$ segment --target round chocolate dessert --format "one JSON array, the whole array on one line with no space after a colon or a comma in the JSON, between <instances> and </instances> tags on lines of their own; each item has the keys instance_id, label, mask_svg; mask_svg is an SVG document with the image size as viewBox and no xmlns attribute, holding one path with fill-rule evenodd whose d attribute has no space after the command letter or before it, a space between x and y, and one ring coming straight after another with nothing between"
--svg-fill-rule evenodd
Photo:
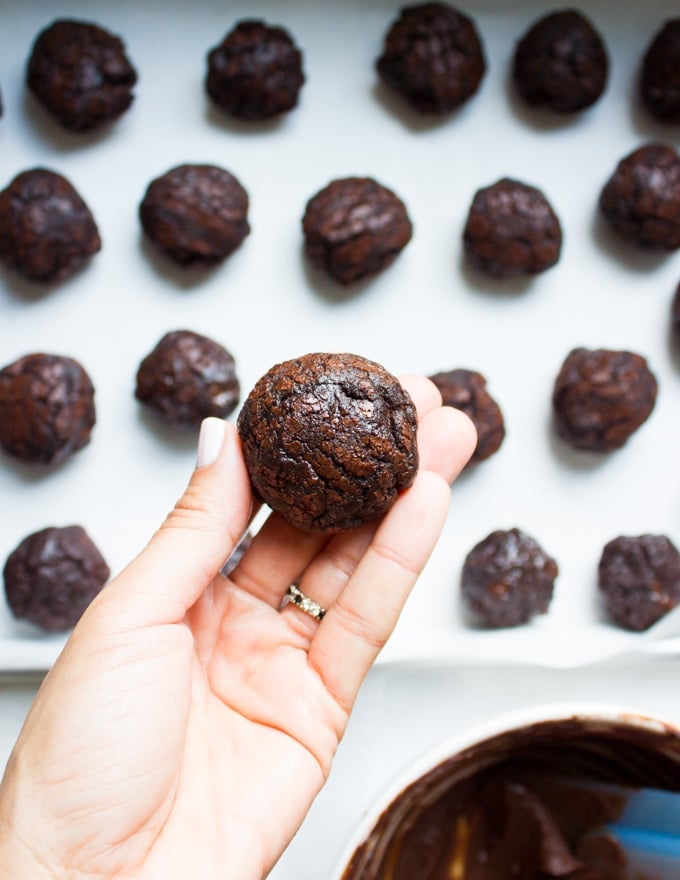
<instances>
[{"instance_id":1,"label":"round chocolate dessert","mask_svg":"<svg viewBox=\"0 0 680 880\"><path fill-rule=\"evenodd\" d=\"M302 222L306 253L311 263L341 284L347 286L379 273L390 266L412 237L412 225L403 202L390 190L370 178L356 178L352 177L333 181L308 201Z\"/></svg>"},{"instance_id":2,"label":"round chocolate dessert","mask_svg":"<svg viewBox=\"0 0 680 880\"><path fill-rule=\"evenodd\" d=\"M465 466L467 468L488 458L500 449L505 434L504 419L499 406L486 389L486 379L478 372L465 369L455 369L450 371L438 373L429 377L441 393L443 404L461 410L469 416L477 431L477 445L471 458Z\"/></svg>"},{"instance_id":3,"label":"round chocolate dessert","mask_svg":"<svg viewBox=\"0 0 680 880\"><path fill-rule=\"evenodd\" d=\"M109 569L100 552L81 526L70 526L62 528L47 528L26 537L9 556L4 567L4 580L7 602L15 618L29 621L47 631L58 632L72 628L90 603L109 579Z\"/></svg>"},{"instance_id":4,"label":"round chocolate dessert","mask_svg":"<svg viewBox=\"0 0 680 880\"><path fill-rule=\"evenodd\" d=\"M607 543L603 549L598 568L598 587L608 614L612 621L623 628L639 631L647 629L680 603L680 554L671 541L664 535L643 535L636 537L620 536Z\"/></svg>"},{"instance_id":5,"label":"round chocolate dessert","mask_svg":"<svg viewBox=\"0 0 680 880\"><path fill-rule=\"evenodd\" d=\"M211 339L190 331L183 330L167 333L141 362L137 373L135 397L163 421L173 427L198 428L204 418L211 416L225 418L237 407L240 391L233 357L224 347Z\"/></svg>"},{"instance_id":6,"label":"round chocolate dessert","mask_svg":"<svg viewBox=\"0 0 680 880\"><path fill-rule=\"evenodd\" d=\"M554 582L558 573L558 566L554 559L547 555L534 539L519 529L515 528L509 530L498 530L493 532L471 550L466 557L462 572L462 595L465 605L485 626L497 628L515 626L528 622L536 616L547 612L553 596Z\"/></svg>"},{"instance_id":7,"label":"round chocolate dessert","mask_svg":"<svg viewBox=\"0 0 680 880\"><path fill-rule=\"evenodd\" d=\"M573 113L593 105L600 97L605 89L608 73L608 58L603 40L590 21L577 10L565 10L548 14L532 25L517 45L514 58L513 77L517 91L528 104L560 113Z\"/></svg>"},{"instance_id":8,"label":"round chocolate dessert","mask_svg":"<svg viewBox=\"0 0 680 880\"><path fill-rule=\"evenodd\" d=\"M303 531L329 533L354 528L383 516L414 479L418 465L416 409L397 379L376 363L356 355L315 353L275 365L258 381L242 407L238 420L245 461L257 496Z\"/></svg>"},{"instance_id":9,"label":"round chocolate dessert","mask_svg":"<svg viewBox=\"0 0 680 880\"><path fill-rule=\"evenodd\" d=\"M120 39L97 25L80 21L62 19L55 21L38 35L32 49L27 68L27 85L44 108L64 127L72 131L81 132L98 128L115 120L127 110L133 101L132 90L137 81L137 73L127 57L124 44Z\"/></svg>"},{"instance_id":10,"label":"round chocolate dessert","mask_svg":"<svg viewBox=\"0 0 680 880\"><path fill-rule=\"evenodd\" d=\"M545 195L538 189L515 180L504 178L493 185L477 191L470 208L463 236L466 257L475 268L493 277L505 279L522 275L534 275L551 268L559 260L562 242L562 233L560 223Z\"/></svg>"},{"instance_id":11,"label":"round chocolate dessert","mask_svg":"<svg viewBox=\"0 0 680 880\"><path fill-rule=\"evenodd\" d=\"M612 229L626 241L643 249L669 251L680 249L680 157L673 147L661 144L651 144L638 149L620 161L614 173L603 189L599 201L600 210Z\"/></svg>"},{"instance_id":12,"label":"round chocolate dessert","mask_svg":"<svg viewBox=\"0 0 680 880\"><path fill-rule=\"evenodd\" d=\"M37 168L20 173L0 195L0 259L6 266L29 280L48 283L61 281L72 275L89 258L101 249L101 241L95 221L88 207L75 189L66 178L49 170Z\"/></svg>"},{"instance_id":13,"label":"round chocolate dessert","mask_svg":"<svg viewBox=\"0 0 680 880\"><path fill-rule=\"evenodd\" d=\"M433 2L404 8L387 33L382 54L376 61L376 69L383 83L402 97L413 109L424 114L444 114L456 109L476 93L486 70L486 65L481 41L473 20L447 4Z\"/></svg>"},{"instance_id":14,"label":"round chocolate dessert","mask_svg":"<svg viewBox=\"0 0 680 880\"><path fill-rule=\"evenodd\" d=\"M29 463L57 464L88 444L95 421L94 389L88 374L76 360L62 356L37 353L24 356L0 370L0 445L8 454Z\"/></svg>"},{"instance_id":15,"label":"round chocolate dessert","mask_svg":"<svg viewBox=\"0 0 680 880\"><path fill-rule=\"evenodd\" d=\"M643 103L650 114L659 121L669 123L680 123L680 17L667 21L654 37L643 58L640 80L640 92Z\"/></svg>"},{"instance_id":16,"label":"round chocolate dessert","mask_svg":"<svg viewBox=\"0 0 680 880\"><path fill-rule=\"evenodd\" d=\"M222 42L209 52L207 77L205 83L207 93L219 108L233 117L244 120L267 120L289 111L297 105L300 90L305 80L302 65L302 54L287 31L280 27L272 27L259 20L245 20L238 23Z\"/></svg>"},{"instance_id":17,"label":"round chocolate dessert","mask_svg":"<svg viewBox=\"0 0 680 880\"><path fill-rule=\"evenodd\" d=\"M153 243L166 255L180 265L213 265L223 260L238 248L250 230L247 217L249 203L248 194L235 177L225 170L211 165L190 165L186 164L172 169L149 184L139 210L142 227Z\"/></svg>"},{"instance_id":18,"label":"round chocolate dessert","mask_svg":"<svg viewBox=\"0 0 680 880\"><path fill-rule=\"evenodd\" d=\"M654 407L657 394L657 382L645 359L637 354L626 351L578 348L571 351L563 363L555 382L552 398L555 427L560 437L575 449L597 452L608 452L620 448L628 439L649 417Z\"/></svg>"}]
</instances>

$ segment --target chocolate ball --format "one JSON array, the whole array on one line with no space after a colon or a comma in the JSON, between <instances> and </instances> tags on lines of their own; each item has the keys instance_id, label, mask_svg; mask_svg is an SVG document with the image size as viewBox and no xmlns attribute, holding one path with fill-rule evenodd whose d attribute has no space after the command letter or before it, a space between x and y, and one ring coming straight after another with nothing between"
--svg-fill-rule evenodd
<instances>
[{"instance_id":1,"label":"chocolate ball","mask_svg":"<svg viewBox=\"0 0 680 880\"><path fill-rule=\"evenodd\" d=\"M101 590L109 578L109 569L100 552L81 526L71 526L62 528L47 528L27 536L9 556L4 567L5 592L9 607L16 618L29 621L47 631L58 632L72 628L90 603Z\"/></svg>"},{"instance_id":2,"label":"chocolate ball","mask_svg":"<svg viewBox=\"0 0 680 880\"><path fill-rule=\"evenodd\" d=\"M29 463L57 464L88 444L95 421L94 390L91 380L82 366L73 358L37 353L24 356L0 370L0 446L10 455Z\"/></svg>"},{"instance_id":3,"label":"chocolate ball","mask_svg":"<svg viewBox=\"0 0 680 880\"><path fill-rule=\"evenodd\" d=\"M273 366L256 384L244 404L237 420L245 459L256 494L273 509L280 512L293 525L305 531L330 533L354 528L385 515L402 491L413 483L418 465L416 410L410 398L397 379L379 365L355 354L310 354Z\"/></svg>"},{"instance_id":4,"label":"chocolate ball","mask_svg":"<svg viewBox=\"0 0 680 880\"><path fill-rule=\"evenodd\" d=\"M665 22L661 29L656 33L643 58L639 85L642 101L648 112L657 120L667 123L680 123L680 17Z\"/></svg>"}]
</instances>

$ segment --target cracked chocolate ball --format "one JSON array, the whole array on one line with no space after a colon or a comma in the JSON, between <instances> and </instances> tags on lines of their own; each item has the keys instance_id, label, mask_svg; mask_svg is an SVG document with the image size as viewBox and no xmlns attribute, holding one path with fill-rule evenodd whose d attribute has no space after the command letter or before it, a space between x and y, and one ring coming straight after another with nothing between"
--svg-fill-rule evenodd
<instances>
[{"instance_id":1,"label":"cracked chocolate ball","mask_svg":"<svg viewBox=\"0 0 680 880\"><path fill-rule=\"evenodd\" d=\"M101 249L101 241L95 221L88 207L70 182L62 176L49 170L38 168L20 173L0 194L0 259L9 268L29 280L46 283L59 282L74 274L82 264Z\"/></svg>"},{"instance_id":2,"label":"cracked chocolate ball","mask_svg":"<svg viewBox=\"0 0 680 880\"><path fill-rule=\"evenodd\" d=\"M477 445L471 458L465 466L467 468L488 458L499 450L505 435L504 420L499 406L486 389L486 379L478 372L465 369L455 369L450 371L438 373L429 377L441 393L443 404L461 410L470 417L477 431Z\"/></svg>"},{"instance_id":3,"label":"cracked chocolate ball","mask_svg":"<svg viewBox=\"0 0 680 880\"><path fill-rule=\"evenodd\" d=\"M558 573L557 563L540 546L533 538L518 528L507 530L498 530L491 533L471 550L466 557L462 573L462 597L467 608L487 627L509 627L526 623L536 616L547 612L553 596L554 582Z\"/></svg>"},{"instance_id":4,"label":"cracked chocolate ball","mask_svg":"<svg viewBox=\"0 0 680 880\"><path fill-rule=\"evenodd\" d=\"M219 108L233 117L244 120L267 120L289 111L297 105L300 90L305 80L302 64L302 54L287 31L280 27L272 27L259 20L245 20L238 23L219 45L210 51L208 57L208 71L205 85L207 93Z\"/></svg>"},{"instance_id":5,"label":"cracked chocolate ball","mask_svg":"<svg viewBox=\"0 0 680 880\"><path fill-rule=\"evenodd\" d=\"M416 409L397 379L376 363L356 355L315 353L275 365L258 381L245 402L237 419L245 460L257 496L303 531L329 533L354 528L383 516L414 479L418 465Z\"/></svg>"},{"instance_id":6,"label":"cracked chocolate ball","mask_svg":"<svg viewBox=\"0 0 680 880\"><path fill-rule=\"evenodd\" d=\"M15 618L29 621L46 631L58 632L73 628L90 603L101 590L109 578L109 569L100 552L82 527L71 526L62 528L47 528L27 536L9 556L4 567L4 584L8 604Z\"/></svg>"},{"instance_id":7,"label":"cracked chocolate ball","mask_svg":"<svg viewBox=\"0 0 680 880\"><path fill-rule=\"evenodd\" d=\"M666 22L653 38L643 58L639 85L642 101L648 112L657 120L667 123L680 123L680 17Z\"/></svg>"},{"instance_id":8,"label":"cracked chocolate ball","mask_svg":"<svg viewBox=\"0 0 680 880\"><path fill-rule=\"evenodd\" d=\"M671 318L672 326L676 339L680 340L680 283L676 289L671 308Z\"/></svg>"},{"instance_id":9,"label":"cracked chocolate ball","mask_svg":"<svg viewBox=\"0 0 680 880\"><path fill-rule=\"evenodd\" d=\"M185 164L172 169L149 184L139 210L142 227L156 247L179 265L198 265L211 266L223 260L236 250L250 231L247 218L249 202L248 195L237 179L224 169L210 165L191 165Z\"/></svg>"},{"instance_id":10,"label":"cracked chocolate ball","mask_svg":"<svg viewBox=\"0 0 680 880\"><path fill-rule=\"evenodd\" d=\"M657 380L642 356L626 351L578 348L571 351L563 363L555 382L552 398L554 421L558 435L574 449L598 452L609 452L620 448L637 429L648 419L654 407L657 394Z\"/></svg>"},{"instance_id":11,"label":"cracked chocolate ball","mask_svg":"<svg viewBox=\"0 0 680 880\"><path fill-rule=\"evenodd\" d=\"M382 54L376 61L376 69L383 83L402 97L413 109L424 114L443 114L455 110L476 93L486 70L486 65L481 41L473 20L451 6L441 3L427 3L404 8L387 33Z\"/></svg>"},{"instance_id":12,"label":"cracked chocolate ball","mask_svg":"<svg viewBox=\"0 0 680 880\"><path fill-rule=\"evenodd\" d=\"M466 257L475 268L493 277L505 279L517 276L538 274L552 267L559 260L562 242L562 233L560 223L545 195L538 189L515 180L504 178L493 185L477 190L470 208L463 236Z\"/></svg>"},{"instance_id":13,"label":"cracked chocolate ball","mask_svg":"<svg viewBox=\"0 0 680 880\"><path fill-rule=\"evenodd\" d=\"M565 10L552 13L535 22L517 44L513 66L513 78L518 93L528 104L560 113L573 113L591 106L600 98L606 86L608 73L608 57L602 38L585 16L574 10Z\"/></svg>"},{"instance_id":14,"label":"cracked chocolate ball","mask_svg":"<svg viewBox=\"0 0 680 880\"><path fill-rule=\"evenodd\" d=\"M224 347L211 339L190 331L182 330L167 333L142 361L137 372L135 397L165 423L178 428L198 428L204 418L211 416L225 418L237 407L240 391L233 357Z\"/></svg>"},{"instance_id":15,"label":"cracked chocolate ball","mask_svg":"<svg viewBox=\"0 0 680 880\"><path fill-rule=\"evenodd\" d=\"M612 621L624 628L639 631L647 629L680 603L680 554L671 541L664 535L643 535L636 537L620 536L607 543L603 549L598 568L598 586L607 612Z\"/></svg>"},{"instance_id":16,"label":"cracked chocolate ball","mask_svg":"<svg viewBox=\"0 0 680 880\"><path fill-rule=\"evenodd\" d=\"M95 421L94 389L90 378L82 366L73 358L37 353L24 356L0 370L0 446L10 455L29 463L57 464L88 444Z\"/></svg>"},{"instance_id":17,"label":"cracked chocolate ball","mask_svg":"<svg viewBox=\"0 0 680 880\"><path fill-rule=\"evenodd\" d=\"M32 49L27 68L27 85L42 105L64 128L76 132L83 132L99 128L114 121L128 109L134 98L132 90L137 81L137 73L127 57L124 44L121 39L95 24L73 20L61 19L55 21L38 35Z\"/></svg>"},{"instance_id":18,"label":"cracked chocolate ball","mask_svg":"<svg viewBox=\"0 0 680 880\"><path fill-rule=\"evenodd\" d=\"M614 231L626 241L641 248L651 250L671 251L680 248L680 157L673 147L661 144L652 144L641 147L620 161L614 173L603 189L599 201L599 207L604 217Z\"/></svg>"},{"instance_id":19,"label":"cracked chocolate ball","mask_svg":"<svg viewBox=\"0 0 680 880\"><path fill-rule=\"evenodd\" d=\"M342 285L347 286L377 274L390 266L412 237L412 225L404 204L395 193L370 178L351 177L333 181L308 201L302 222L306 253L311 263Z\"/></svg>"}]
</instances>

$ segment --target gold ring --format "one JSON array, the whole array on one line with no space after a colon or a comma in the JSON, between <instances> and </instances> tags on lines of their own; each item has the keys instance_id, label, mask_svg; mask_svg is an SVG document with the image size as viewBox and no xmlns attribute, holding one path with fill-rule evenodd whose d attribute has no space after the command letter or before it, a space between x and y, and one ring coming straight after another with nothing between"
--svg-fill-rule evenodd
<instances>
[{"instance_id":1,"label":"gold ring","mask_svg":"<svg viewBox=\"0 0 680 880\"><path fill-rule=\"evenodd\" d=\"M284 605L289 603L293 604L302 611L316 620L321 621L326 613L326 609L314 600L304 594L295 584L289 586L286 592L285 601Z\"/></svg>"}]
</instances>

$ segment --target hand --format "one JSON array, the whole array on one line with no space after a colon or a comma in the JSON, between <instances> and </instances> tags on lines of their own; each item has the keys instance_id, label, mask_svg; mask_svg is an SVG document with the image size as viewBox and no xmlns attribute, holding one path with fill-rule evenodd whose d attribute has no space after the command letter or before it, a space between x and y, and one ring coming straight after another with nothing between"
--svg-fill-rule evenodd
<instances>
[{"instance_id":1,"label":"hand","mask_svg":"<svg viewBox=\"0 0 680 880\"><path fill-rule=\"evenodd\" d=\"M294 834L324 782L362 680L394 626L410 590L436 542L450 505L449 483L464 466L475 444L474 428L464 414L442 406L437 389L421 376L402 379L418 408L420 468L415 481L381 522L329 538L299 532L273 513L227 580L218 571L247 526L252 504L249 481L234 427L214 419L203 426L202 439L220 449L215 460L196 470L184 495L147 547L91 604L41 687L10 760L0 791L0 876L20 880L86 880L110 877L140 880L227 880L262 880ZM329 610L320 623L293 606L279 610L286 588L293 582Z\"/></svg>"}]
</instances>

